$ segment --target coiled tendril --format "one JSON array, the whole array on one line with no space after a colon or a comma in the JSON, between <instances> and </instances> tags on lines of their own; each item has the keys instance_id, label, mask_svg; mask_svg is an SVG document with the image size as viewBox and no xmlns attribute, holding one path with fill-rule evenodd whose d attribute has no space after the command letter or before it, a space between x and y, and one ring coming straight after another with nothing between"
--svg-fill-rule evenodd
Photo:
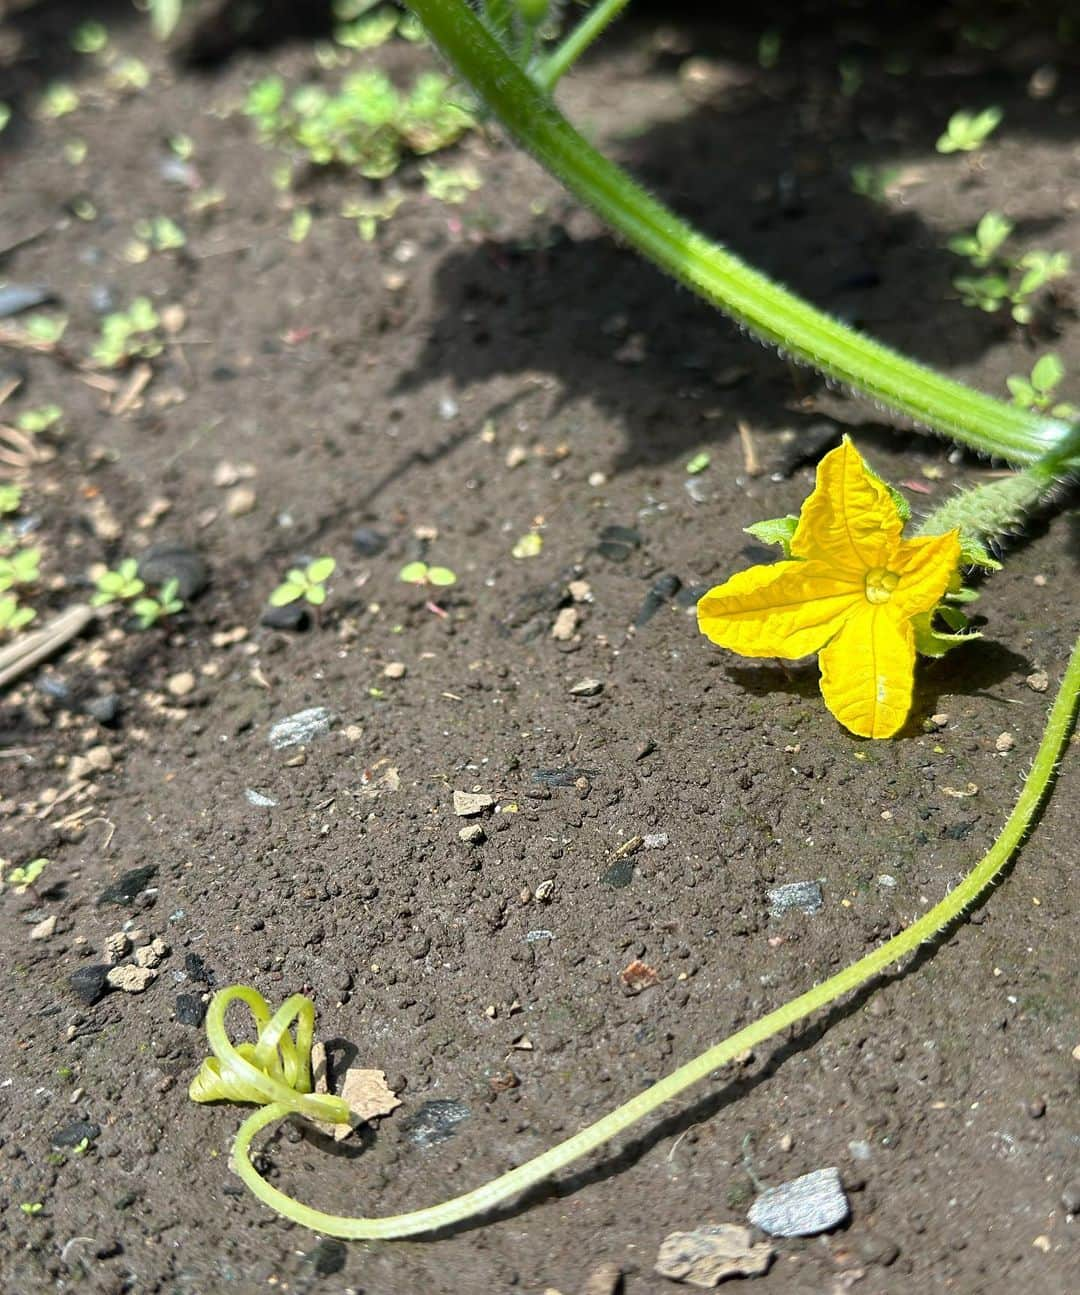
<instances>
[{"instance_id":1,"label":"coiled tendril","mask_svg":"<svg viewBox=\"0 0 1080 1295\"><path fill-rule=\"evenodd\" d=\"M1034 760L1014 808L990 849L954 889L918 920L856 962L729 1036L592 1124L538 1156L467 1193L428 1208L380 1219L330 1215L298 1202L265 1182L250 1160L250 1145L257 1132L292 1113L335 1124L349 1121L347 1105L338 1097L312 1094L310 1059L315 1010L312 1001L294 994L272 1015L264 998L252 987L236 985L216 993L207 1012L207 1037L215 1055L204 1063L188 1090L195 1101L233 1100L262 1105L242 1123L231 1151L233 1167L255 1196L284 1216L321 1233L351 1239L392 1239L433 1231L483 1214L615 1137L728 1062L873 979L891 965L948 930L999 876L1024 838L1052 782L1055 767L1068 739L1080 692L1080 641L1076 641ZM227 1007L236 999L248 1005L258 1029L257 1042L233 1046L224 1030ZM295 1039L288 1031L295 1019Z\"/></svg>"}]
</instances>

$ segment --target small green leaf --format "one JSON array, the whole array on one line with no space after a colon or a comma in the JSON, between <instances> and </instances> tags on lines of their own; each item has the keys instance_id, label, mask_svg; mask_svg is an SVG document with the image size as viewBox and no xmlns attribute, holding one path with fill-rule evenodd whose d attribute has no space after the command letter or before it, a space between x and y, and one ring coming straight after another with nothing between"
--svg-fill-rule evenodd
<instances>
[{"instance_id":1,"label":"small green leaf","mask_svg":"<svg viewBox=\"0 0 1080 1295\"><path fill-rule=\"evenodd\" d=\"M316 584L308 587L305 592L306 601L313 606L320 606L325 603L327 596L327 590L321 585Z\"/></svg>"},{"instance_id":2,"label":"small green leaf","mask_svg":"<svg viewBox=\"0 0 1080 1295\"><path fill-rule=\"evenodd\" d=\"M295 601L305 593L304 584L287 581L273 590L269 598L270 605L274 607L280 607Z\"/></svg>"},{"instance_id":3,"label":"small green leaf","mask_svg":"<svg viewBox=\"0 0 1080 1295\"><path fill-rule=\"evenodd\" d=\"M427 564L421 561L416 561L407 564L400 570L398 579L404 582L421 584L427 581L429 573Z\"/></svg>"},{"instance_id":4,"label":"small green leaf","mask_svg":"<svg viewBox=\"0 0 1080 1295\"><path fill-rule=\"evenodd\" d=\"M1065 375L1065 368L1059 356L1054 353L1048 353L1040 358L1035 364L1031 372L1031 384L1041 395L1049 395L1060 383Z\"/></svg>"},{"instance_id":5,"label":"small green leaf","mask_svg":"<svg viewBox=\"0 0 1080 1295\"><path fill-rule=\"evenodd\" d=\"M453 585L457 579L456 574L448 568L435 566L428 568L427 575L429 582L433 585L441 587Z\"/></svg>"},{"instance_id":6,"label":"small green leaf","mask_svg":"<svg viewBox=\"0 0 1080 1295\"><path fill-rule=\"evenodd\" d=\"M308 566L306 572L306 579L312 583L321 584L327 580L336 568L336 560L331 557L322 557L312 561Z\"/></svg>"},{"instance_id":7,"label":"small green leaf","mask_svg":"<svg viewBox=\"0 0 1080 1295\"><path fill-rule=\"evenodd\" d=\"M686 464L685 471L690 475L696 475L701 473L707 469L710 463L711 458L708 452L702 451L693 456Z\"/></svg>"},{"instance_id":8,"label":"small green leaf","mask_svg":"<svg viewBox=\"0 0 1080 1295\"><path fill-rule=\"evenodd\" d=\"M782 547L785 557L790 557L790 547L798 522L797 515L788 515L784 517L760 521L744 528L744 532L765 544L777 544Z\"/></svg>"},{"instance_id":9,"label":"small green leaf","mask_svg":"<svg viewBox=\"0 0 1080 1295\"><path fill-rule=\"evenodd\" d=\"M525 559L534 557L539 555L543 546L543 536L538 532L532 531L520 537L511 550L512 556L516 559ZM433 573L429 573L429 577L435 584Z\"/></svg>"}]
</instances>

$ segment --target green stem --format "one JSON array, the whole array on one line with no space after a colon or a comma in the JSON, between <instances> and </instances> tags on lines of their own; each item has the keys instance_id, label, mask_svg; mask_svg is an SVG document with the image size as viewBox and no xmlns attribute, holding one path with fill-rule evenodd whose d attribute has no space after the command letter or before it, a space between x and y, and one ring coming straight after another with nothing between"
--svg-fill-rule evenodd
<instances>
[{"instance_id":1,"label":"green stem","mask_svg":"<svg viewBox=\"0 0 1080 1295\"><path fill-rule=\"evenodd\" d=\"M1052 451L1069 430L1066 423L993 399L908 359L817 310L696 231L645 192L626 173L592 147L559 112L548 95L517 66L463 0L407 0L435 43L502 123L576 197L596 210L617 232L646 257L712 302L769 344L919 423L984 452L1018 463L1029 463Z\"/></svg>"},{"instance_id":2,"label":"green stem","mask_svg":"<svg viewBox=\"0 0 1080 1295\"><path fill-rule=\"evenodd\" d=\"M925 942L935 940L988 890L1022 842L1052 782L1055 766L1067 742L1080 690L1080 643L1077 639L1031 769L1012 812L990 850L960 884L920 919L857 962L725 1039L585 1129L532 1160L466 1194L434 1206L382 1219L332 1215L297 1202L266 1182L251 1164L251 1140L266 1126L293 1113L313 1108L320 1118L342 1119L329 1108L336 1099L299 1095L282 1098L280 1081L263 1077L256 1066L302 1070L290 1054L282 1068L273 1054L276 1046L291 1044L286 1025L296 1017L310 1040L310 1024L299 994L288 1000L272 1018L261 996L247 987L232 987L216 995L208 1013L208 1038L218 1061L205 1063L191 1090L197 1100L238 1099L270 1102L244 1120L233 1146L233 1166L256 1197L289 1219L322 1233L349 1239L393 1239L441 1229L486 1213L614 1138L727 1063L873 980L891 965L915 952ZM224 1027L225 1009L232 998L240 998L250 1006L260 1027L259 1044L248 1050L254 1061L246 1061L228 1039Z\"/></svg>"},{"instance_id":3,"label":"green stem","mask_svg":"<svg viewBox=\"0 0 1080 1295\"><path fill-rule=\"evenodd\" d=\"M530 71L533 79L542 89L550 92L558 81L629 4L629 0L599 0L551 53Z\"/></svg>"}]
</instances>

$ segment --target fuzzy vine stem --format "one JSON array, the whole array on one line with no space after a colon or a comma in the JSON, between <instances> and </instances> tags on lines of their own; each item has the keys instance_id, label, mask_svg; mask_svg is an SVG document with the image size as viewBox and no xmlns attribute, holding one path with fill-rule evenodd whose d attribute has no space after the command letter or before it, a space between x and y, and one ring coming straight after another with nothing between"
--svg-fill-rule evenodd
<instances>
[{"instance_id":1,"label":"fuzzy vine stem","mask_svg":"<svg viewBox=\"0 0 1080 1295\"><path fill-rule=\"evenodd\" d=\"M578 199L594 209L616 232L650 260L720 308L766 343L922 425L985 453L1019 464L1030 463L1053 451L1069 431L1068 423L991 398L909 359L819 311L702 235L657 201L619 167L591 146L557 109L549 94L518 66L465 0L407 0L408 4L456 71L517 140Z\"/></svg>"},{"instance_id":2,"label":"fuzzy vine stem","mask_svg":"<svg viewBox=\"0 0 1080 1295\"><path fill-rule=\"evenodd\" d=\"M629 0L598 0L551 53L530 71L533 79L543 90L551 91L557 82L584 53L587 48L606 30L629 4Z\"/></svg>"},{"instance_id":3,"label":"fuzzy vine stem","mask_svg":"<svg viewBox=\"0 0 1080 1295\"><path fill-rule=\"evenodd\" d=\"M287 1218L322 1233L348 1239L395 1239L445 1228L484 1214L616 1137L748 1049L754 1048L869 982L924 943L938 939L987 891L1018 849L1050 787L1056 766L1069 736L1080 691L1080 642L1077 638L1029 774L1002 831L984 857L948 895L912 925L842 971L726 1038L583 1130L530 1161L461 1196L433 1206L386 1218L357 1218L326 1213L294 1200L264 1180L251 1161L251 1141L264 1127L297 1112L340 1123L348 1119L339 1098L310 1095L309 1053L314 1009L310 1001L295 994L272 1016L260 994L248 986L234 986L215 994L207 1015L208 1040L214 1053L192 1083L191 1096L200 1102L227 1099L268 1103L246 1118L237 1134L232 1153L234 1168L255 1196ZM233 1046L224 1027L227 1007L238 998L253 1012L259 1033L258 1043ZM299 1021L295 1044L287 1031L292 1019Z\"/></svg>"}]
</instances>

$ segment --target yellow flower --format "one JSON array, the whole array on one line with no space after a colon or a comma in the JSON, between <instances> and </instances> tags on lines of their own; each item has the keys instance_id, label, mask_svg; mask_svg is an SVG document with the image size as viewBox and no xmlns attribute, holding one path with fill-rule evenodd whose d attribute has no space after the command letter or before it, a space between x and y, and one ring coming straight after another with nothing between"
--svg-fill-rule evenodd
<instances>
[{"instance_id":1,"label":"yellow flower","mask_svg":"<svg viewBox=\"0 0 1080 1295\"><path fill-rule=\"evenodd\" d=\"M789 542L790 560L749 568L704 595L698 603L698 627L712 642L746 656L794 659L820 652L821 690L827 707L841 724L857 735L879 739L894 735L902 726L911 707L916 649L916 618L930 618L956 574L962 553L958 532L906 540L901 537L904 521L888 488L868 470L854 446L846 439L819 462L815 489L805 501Z\"/></svg>"}]
</instances>

